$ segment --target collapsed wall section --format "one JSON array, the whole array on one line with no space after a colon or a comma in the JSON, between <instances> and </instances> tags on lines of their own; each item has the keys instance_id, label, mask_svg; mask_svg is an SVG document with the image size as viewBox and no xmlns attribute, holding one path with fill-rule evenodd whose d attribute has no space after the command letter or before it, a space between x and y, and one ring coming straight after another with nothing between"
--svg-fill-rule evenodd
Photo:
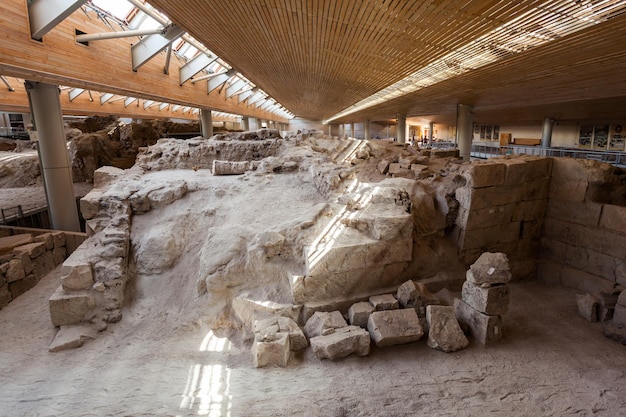
<instances>
[{"instance_id":1,"label":"collapsed wall section","mask_svg":"<svg viewBox=\"0 0 626 417\"><path fill-rule=\"evenodd\" d=\"M541 246L542 259L539 263L537 278L548 284L561 286L584 292L597 293L603 290L612 290L616 284L626 287L626 206L611 203L621 203L621 199L626 193L626 184L619 178L620 170L610 165L590 160L563 158L554 158L552 178ZM612 194L617 195L617 199L610 198ZM607 193L600 190L611 191Z\"/></svg>"}]
</instances>

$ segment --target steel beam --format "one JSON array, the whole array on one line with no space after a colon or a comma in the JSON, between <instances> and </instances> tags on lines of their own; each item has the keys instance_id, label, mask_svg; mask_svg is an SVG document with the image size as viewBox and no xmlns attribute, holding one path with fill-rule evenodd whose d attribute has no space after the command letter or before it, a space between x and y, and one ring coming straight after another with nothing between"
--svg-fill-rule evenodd
<instances>
[{"instance_id":1,"label":"steel beam","mask_svg":"<svg viewBox=\"0 0 626 417\"><path fill-rule=\"evenodd\" d=\"M132 70L135 71L155 56L161 51L166 48L183 35L185 31L181 27L174 25L169 25L163 34L155 34L146 36L131 47L132 66Z\"/></svg>"},{"instance_id":2,"label":"steel beam","mask_svg":"<svg viewBox=\"0 0 626 417\"><path fill-rule=\"evenodd\" d=\"M181 86L199 72L208 66L215 61L218 57L212 57L207 55L203 53L199 53L179 69L179 84Z\"/></svg>"},{"instance_id":3,"label":"steel beam","mask_svg":"<svg viewBox=\"0 0 626 417\"><path fill-rule=\"evenodd\" d=\"M169 106L169 103L161 103L159 106L159 110L163 110Z\"/></svg>"},{"instance_id":4,"label":"steel beam","mask_svg":"<svg viewBox=\"0 0 626 417\"><path fill-rule=\"evenodd\" d=\"M110 93L105 93L100 95L100 102L102 106L104 104L113 98L114 94Z\"/></svg>"},{"instance_id":5,"label":"steel beam","mask_svg":"<svg viewBox=\"0 0 626 417\"><path fill-rule=\"evenodd\" d=\"M137 98L131 97L126 97L124 101L124 107L128 107L131 104L137 100Z\"/></svg>"},{"instance_id":6,"label":"steel beam","mask_svg":"<svg viewBox=\"0 0 626 417\"><path fill-rule=\"evenodd\" d=\"M238 102L241 103L254 94L255 90L254 89L250 89L252 90L245 91L240 94L238 98Z\"/></svg>"},{"instance_id":7,"label":"steel beam","mask_svg":"<svg viewBox=\"0 0 626 417\"><path fill-rule=\"evenodd\" d=\"M9 92L14 92L15 90L10 84L6 77L4 75L0 75L0 79L6 86Z\"/></svg>"},{"instance_id":8,"label":"steel beam","mask_svg":"<svg viewBox=\"0 0 626 417\"><path fill-rule=\"evenodd\" d=\"M162 27L154 29L132 30L113 32L108 32L76 35L75 38L77 43L84 43L92 41L101 40L123 38L127 37L142 36L150 35L155 34L163 34L165 29Z\"/></svg>"},{"instance_id":9,"label":"steel beam","mask_svg":"<svg viewBox=\"0 0 626 417\"><path fill-rule=\"evenodd\" d=\"M80 88L74 88L68 92L69 97L69 101L71 102L87 90Z\"/></svg>"},{"instance_id":10,"label":"steel beam","mask_svg":"<svg viewBox=\"0 0 626 417\"><path fill-rule=\"evenodd\" d=\"M214 90L218 88L232 77L234 71L230 70L225 73L216 76L208 80L208 89L207 93L211 93Z\"/></svg>"},{"instance_id":11,"label":"steel beam","mask_svg":"<svg viewBox=\"0 0 626 417\"><path fill-rule=\"evenodd\" d=\"M28 9L29 19L30 25L31 37L36 40L40 40L48 32L84 4L88 0L28 0Z\"/></svg>"},{"instance_id":12,"label":"steel beam","mask_svg":"<svg viewBox=\"0 0 626 417\"><path fill-rule=\"evenodd\" d=\"M230 86L226 88L226 97L227 99L231 97L241 90L241 89L247 85L247 82L244 80L239 80Z\"/></svg>"}]
</instances>

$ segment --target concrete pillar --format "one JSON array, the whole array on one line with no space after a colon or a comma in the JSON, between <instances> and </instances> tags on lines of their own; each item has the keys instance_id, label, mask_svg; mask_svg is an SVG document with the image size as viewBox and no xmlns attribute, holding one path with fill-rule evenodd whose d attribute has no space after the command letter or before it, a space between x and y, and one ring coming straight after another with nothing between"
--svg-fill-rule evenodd
<instances>
[{"instance_id":1,"label":"concrete pillar","mask_svg":"<svg viewBox=\"0 0 626 417\"><path fill-rule=\"evenodd\" d=\"M31 81L26 81L25 85L33 114L35 127L37 132L40 163L46 196L48 203L51 225L53 229L79 232L80 228L78 213L74 191L70 161L66 142L59 96L59 86Z\"/></svg>"},{"instance_id":2,"label":"concrete pillar","mask_svg":"<svg viewBox=\"0 0 626 417\"><path fill-rule=\"evenodd\" d=\"M406 115L401 114L397 114L397 124L396 133L397 139L399 143L405 143L406 141L407 129L406 131L407 126L406 121Z\"/></svg>"},{"instance_id":3,"label":"concrete pillar","mask_svg":"<svg viewBox=\"0 0 626 417\"><path fill-rule=\"evenodd\" d=\"M200 116L202 135L205 138L209 138L213 136L213 125L212 114L211 110L207 109L201 109Z\"/></svg>"},{"instance_id":4,"label":"concrete pillar","mask_svg":"<svg viewBox=\"0 0 626 417\"><path fill-rule=\"evenodd\" d=\"M353 123L351 123L350 126L351 137L354 138L356 138L355 128L355 124Z\"/></svg>"},{"instance_id":5,"label":"concrete pillar","mask_svg":"<svg viewBox=\"0 0 626 417\"><path fill-rule=\"evenodd\" d=\"M247 131L249 131L250 130L249 119L248 117L242 117L242 130Z\"/></svg>"},{"instance_id":6,"label":"concrete pillar","mask_svg":"<svg viewBox=\"0 0 626 417\"><path fill-rule=\"evenodd\" d=\"M387 130L386 128L387 132L387 139L389 139L390 135L390 127L391 126L387 125Z\"/></svg>"},{"instance_id":7,"label":"concrete pillar","mask_svg":"<svg viewBox=\"0 0 626 417\"><path fill-rule=\"evenodd\" d=\"M543 122L541 142L541 146L544 148L548 148L551 147L551 143L552 133L554 121L552 118L546 117Z\"/></svg>"},{"instance_id":8,"label":"concrete pillar","mask_svg":"<svg viewBox=\"0 0 626 417\"><path fill-rule=\"evenodd\" d=\"M364 138L365 140L369 140L371 139L370 132L370 120L368 119L366 119L364 123Z\"/></svg>"},{"instance_id":9,"label":"concrete pillar","mask_svg":"<svg viewBox=\"0 0 626 417\"><path fill-rule=\"evenodd\" d=\"M473 106L462 104L458 104L457 109L457 139L460 155L464 161L469 161L470 157L473 133L473 113L472 115Z\"/></svg>"},{"instance_id":10,"label":"concrete pillar","mask_svg":"<svg viewBox=\"0 0 626 417\"><path fill-rule=\"evenodd\" d=\"M435 123L431 122L429 124L428 142L428 146L431 147L432 147L433 140L434 124Z\"/></svg>"},{"instance_id":11,"label":"concrete pillar","mask_svg":"<svg viewBox=\"0 0 626 417\"><path fill-rule=\"evenodd\" d=\"M328 136L332 136L332 125L330 124L328 124Z\"/></svg>"},{"instance_id":12,"label":"concrete pillar","mask_svg":"<svg viewBox=\"0 0 626 417\"><path fill-rule=\"evenodd\" d=\"M339 135L340 138L344 138L345 136L345 126L344 124L340 124L340 128Z\"/></svg>"}]
</instances>

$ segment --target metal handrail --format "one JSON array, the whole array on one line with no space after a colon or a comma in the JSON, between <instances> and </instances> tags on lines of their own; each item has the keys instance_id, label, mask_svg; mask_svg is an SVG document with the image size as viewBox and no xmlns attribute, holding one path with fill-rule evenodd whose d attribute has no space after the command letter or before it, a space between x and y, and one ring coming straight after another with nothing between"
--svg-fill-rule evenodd
<instances>
[{"instance_id":1,"label":"metal handrail","mask_svg":"<svg viewBox=\"0 0 626 417\"><path fill-rule=\"evenodd\" d=\"M471 156L476 158L485 159L496 156L508 154L520 154L551 157L565 157L595 160L622 167L626 166L626 152L620 151L603 151L579 149L567 148L547 148L530 146L510 145L504 146L476 145L472 145Z\"/></svg>"}]
</instances>

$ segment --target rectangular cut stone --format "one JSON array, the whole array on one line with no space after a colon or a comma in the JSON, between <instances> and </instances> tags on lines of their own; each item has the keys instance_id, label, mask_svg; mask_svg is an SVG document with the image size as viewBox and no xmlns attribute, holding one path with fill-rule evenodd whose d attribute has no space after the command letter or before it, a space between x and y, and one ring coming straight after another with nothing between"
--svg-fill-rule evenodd
<instances>
[{"instance_id":1,"label":"rectangular cut stone","mask_svg":"<svg viewBox=\"0 0 626 417\"><path fill-rule=\"evenodd\" d=\"M403 171L403 169L399 163L390 163L388 169L388 174L392 175Z\"/></svg>"},{"instance_id":2,"label":"rectangular cut stone","mask_svg":"<svg viewBox=\"0 0 626 417\"><path fill-rule=\"evenodd\" d=\"M378 163L377 167L377 171L378 170L380 174L387 174L390 164L390 162L384 159L383 159Z\"/></svg>"},{"instance_id":3,"label":"rectangular cut stone","mask_svg":"<svg viewBox=\"0 0 626 417\"><path fill-rule=\"evenodd\" d=\"M468 185L474 188L480 188L503 184L505 179L506 167L503 163L476 163L471 164L464 175L468 182Z\"/></svg>"},{"instance_id":4,"label":"rectangular cut stone","mask_svg":"<svg viewBox=\"0 0 626 417\"><path fill-rule=\"evenodd\" d=\"M5 274L6 274L6 281L10 283L13 282L24 279L26 276L23 265L20 259L12 259L6 264L7 266Z\"/></svg>"},{"instance_id":5,"label":"rectangular cut stone","mask_svg":"<svg viewBox=\"0 0 626 417\"><path fill-rule=\"evenodd\" d=\"M550 189L550 197L556 199L568 202L582 203L585 199L588 186L588 181L579 181L562 179L560 180L553 180Z\"/></svg>"},{"instance_id":6,"label":"rectangular cut stone","mask_svg":"<svg viewBox=\"0 0 626 417\"><path fill-rule=\"evenodd\" d=\"M516 205L515 203L474 210L470 210L469 209L465 226L466 230L471 230L506 224L511 223Z\"/></svg>"},{"instance_id":7,"label":"rectangular cut stone","mask_svg":"<svg viewBox=\"0 0 626 417\"><path fill-rule=\"evenodd\" d=\"M49 251L50 249L51 251L54 247L54 239L51 233L45 233L34 237L35 242L41 242L46 244L45 249Z\"/></svg>"},{"instance_id":8,"label":"rectangular cut stone","mask_svg":"<svg viewBox=\"0 0 626 417\"><path fill-rule=\"evenodd\" d=\"M587 180L593 182L601 182L607 180L614 168L608 164L593 160L569 158L554 158L553 163L553 178L560 179L583 180Z\"/></svg>"},{"instance_id":9,"label":"rectangular cut stone","mask_svg":"<svg viewBox=\"0 0 626 417\"><path fill-rule=\"evenodd\" d=\"M63 232L52 232L53 239L54 243L54 247L57 248L65 246L65 233Z\"/></svg>"},{"instance_id":10,"label":"rectangular cut stone","mask_svg":"<svg viewBox=\"0 0 626 417\"><path fill-rule=\"evenodd\" d=\"M412 253L413 241L411 237L389 242L380 242L376 241L352 244L343 246L333 246L327 251L320 249L316 250L321 254L316 256L316 252L312 247L307 248L307 275L322 275L337 272L408 261L412 260Z\"/></svg>"},{"instance_id":11,"label":"rectangular cut stone","mask_svg":"<svg viewBox=\"0 0 626 417\"><path fill-rule=\"evenodd\" d=\"M500 315L505 314L508 310L510 294L508 285L497 285L486 288L475 285L468 281L466 281L462 288L462 300L475 309L489 315Z\"/></svg>"},{"instance_id":12,"label":"rectangular cut stone","mask_svg":"<svg viewBox=\"0 0 626 417\"><path fill-rule=\"evenodd\" d=\"M603 291L608 291L612 289L614 285L614 282L592 274L566 266L563 266L561 270L560 281L562 286L582 292L595 293L599 293Z\"/></svg>"},{"instance_id":13,"label":"rectangular cut stone","mask_svg":"<svg viewBox=\"0 0 626 417\"><path fill-rule=\"evenodd\" d=\"M332 312L315 312L312 317L308 319L304 327L304 331L307 337L311 338L329 333L335 329L347 326L345 319L339 311L334 311Z\"/></svg>"},{"instance_id":14,"label":"rectangular cut stone","mask_svg":"<svg viewBox=\"0 0 626 417\"><path fill-rule=\"evenodd\" d=\"M581 225L592 226L596 227L599 223L600 217L602 211L603 205L589 201L586 201L581 203L569 202L557 199L551 196L546 211L546 218L551 218Z\"/></svg>"},{"instance_id":15,"label":"rectangular cut stone","mask_svg":"<svg viewBox=\"0 0 626 417\"><path fill-rule=\"evenodd\" d=\"M415 309L410 308L406 309L377 311L370 315L367 326L370 335L376 346L382 347L413 342L418 340L422 337L424 333Z\"/></svg>"},{"instance_id":16,"label":"rectangular cut stone","mask_svg":"<svg viewBox=\"0 0 626 417\"><path fill-rule=\"evenodd\" d=\"M37 284L38 280L33 274L28 274L25 278L18 281L13 282L9 283L9 290L11 293L13 299L18 297L32 288Z\"/></svg>"},{"instance_id":17,"label":"rectangular cut stone","mask_svg":"<svg viewBox=\"0 0 626 417\"><path fill-rule=\"evenodd\" d=\"M42 242L36 242L24 245L14 248L13 251L14 254L20 254L27 253L31 259L36 257L44 253L46 249L46 244Z\"/></svg>"},{"instance_id":18,"label":"rectangular cut stone","mask_svg":"<svg viewBox=\"0 0 626 417\"><path fill-rule=\"evenodd\" d=\"M85 251L79 249L67 258L63 264L61 271L61 281L62 285L65 290L85 290L91 288L94 282L94 277L91 263L86 258Z\"/></svg>"},{"instance_id":19,"label":"rectangular cut stone","mask_svg":"<svg viewBox=\"0 0 626 417\"><path fill-rule=\"evenodd\" d=\"M552 160L551 158L542 158L534 159L526 157L506 160L505 162L507 166L505 182L506 185L514 185L536 180L541 179L549 179L551 174Z\"/></svg>"},{"instance_id":20,"label":"rectangular cut stone","mask_svg":"<svg viewBox=\"0 0 626 417\"><path fill-rule=\"evenodd\" d=\"M0 255L6 254L11 252L14 248L33 242L33 234L18 234L17 235L7 236L0 238Z\"/></svg>"},{"instance_id":21,"label":"rectangular cut stone","mask_svg":"<svg viewBox=\"0 0 626 417\"><path fill-rule=\"evenodd\" d=\"M620 304L616 304L613 315L613 323L615 324L622 325L626 326L626 306Z\"/></svg>"},{"instance_id":22,"label":"rectangular cut stone","mask_svg":"<svg viewBox=\"0 0 626 417\"><path fill-rule=\"evenodd\" d=\"M500 340L502 336L502 321L500 316L487 315L476 310L462 300L455 299L455 312L458 320L468 326L471 334L474 339L484 346Z\"/></svg>"},{"instance_id":23,"label":"rectangular cut stone","mask_svg":"<svg viewBox=\"0 0 626 417\"><path fill-rule=\"evenodd\" d=\"M280 332L288 332L289 338L290 350L295 351L306 349L308 346L308 340L305 335L303 331L293 319L288 317L278 317L277 321L278 323L278 327Z\"/></svg>"},{"instance_id":24,"label":"rectangular cut stone","mask_svg":"<svg viewBox=\"0 0 626 417\"><path fill-rule=\"evenodd\" d=\"M76 324L84 320L85 318L95 306L95 302L92 296L87 292L67 294L60 285L59 287L49 299L49 305L51 320L55 326Z\"/></svg>"},{"instance_id":25,"label":"rectangular cut stone","mask_svg":"<svg viewBox=\"0 0 626 417\"><path fill-rule=\"evenodd\" d=\"M547 209L548 199L542 199L538 200L522 201L515 204L514 213L513 211L512 221L526 221L543 219Z\"/></svg>"},{"instance_id":26,"label":"rectangular cut stone","mask_svg":"<svg viewBox=\"0 0 626 417\"><path fill-rule=\"evenodd\" d=\"M12 298L11 292L9 290L9 285L8 283L4 283L4 284L0 286L0 309L4 308L7 305L11 302Z\"/></svg>"},{"instance_id":27,"label":"rectangular cut stone","mask_svg":"<svg viewBox=\"0 0 626 417\"><path fill-rule=\"evenodd\" d=\"M348 311L349 323L352 325L359 326L364 328L367 327L367 324L370 314L375 311L375 307L368 302L359 302L354 304L350 307Z\"/></svg>"},{"instance_id":28,"label":"rectangular cut stone","mask_svg":"<svg viewBox=\"0 0 626 417\"><path fill-rule=\"evenodd\" d=\"M551 219L544 222L544 236L575 246L590 248L597 252L619 259L626 259L626 236L609 230L573 224L568 222L555 219Z\"/></svg>"},{"instance_id":29,"label":"rectangular cut stone","mask_svg":"<svg viewBox=\"0 0 626 417\"><path fill-rule=\"evenodd\" d=\"M358 356L365 356L369 354L370 350L370 335L366 330L356 326L348 326L336 330L332 333L325 335L314 337L310 339L310 343L313 350L317 357L321 359L326 359L335 360L343 358L355 352Z\"/></svg>"},{"instance_id":30,"label":"rectangular cut stone","mask_svg":"<svg viewBox=\"0 0 626 417\"><path fill-rule=\"evenodd\" d=\"M94 188L86 195L80 200L80 210L82 215L84 219L89 220L97 217L100 211L100 200L103 196L103 192L100 190Z\"/></svg>"},{"instance_id":31,"label":"rectangular cut stone","mask_svg":"<svg viewBox=\"0 0 626 417\"><path fill-rule=\"evenodd\" d=\"M604 228L616 231L623 234L626 234L626 207L613 205L605 204L602 210L600 221L600 226Z\"/></svg>"},{"instance_id":32,"label":"rectangular cut stone","mask_svg":"<svg viewBox=\"0 0 626 417\"><path fill-rule=\"evenodd\" d=\"M47 251L39 256L33 259L33 273L38 280L42 279L45 276L52 271L56 267L53 256L52 251Z\"/></svg>"},{"instance_id":33,"label":"rectangular cut stone","mask_svg":"<svg viewBox=\"0 0 626 417\"><path fill-rule=\"evenodd\" d=\"M462 245L462 250L483 248L499 243L517 241L520 237L520 222L514 222L512 223L465 231L464 238Z\"/></svg>"},{"instance_id":34,"label":"rectangular cut stone","mask_svg":"<svg viewBox=\"0 0 626 417\"><path fill-rule=\"evenodd\" d=\"M55 265L56 266L57 266L63 263L66 258L66 251L65 247L61 246L62 247L55 247L52 251L53 258Z\"/></svg>"},{"instance_id":35,"label":"rectangular cut stone","mask_svg":"<svg viewBox=\"0 0 626 417\"><path fill-rule=\"evenodd\" d=\"M381 215L376 217L373 221L372 234L375 239L380 240L389 241L401 238L409 238L412 236L413 224L412 214L406 213L401 215L389 216Z\"/></svg>"},{"instance_id":36,"label":"rectangular cut stone","mask_svg":"<svg viewBox=\"0 0 626 417\"><path fill-rule=\"evenodd\" d=\"M369 303L378 311L385 310L399 309L399 304L395 297L391 294L384 294L382 295L371 296L369 299Z\"/></svg>"},{"instance_id":37,"label":"rectangular cut stone","mask_svg":"<svg viewBox=\"0 0 626 417\"><path fill-rule=\"evenodd\" d=\"M539 220L526 221L522 221L520 227L520 237L523 239L539 239L542 234L542 228L543 222L540 218Z\"/></svg>"},{"instance_id":38,"label":"rectangular cut stone","mask_svg":"<svg viewBox=\"0 0 626 417\"><path fill-rule=\"evenodd\" d=\"M598 314L599 312L599 300L593 296L589 294L576 294L576 299L578 311L579 315L587 320L591 322L597 322L599 318Z\"/></svg>"},{"instance_id":39,"label":"rectangular cut stone","mask_svg":"<svg viewBox=\"0 0 626 417\"><path fill-rule=\"evenodd\" d=\"M262 335L257 337L257 338L253 344L252 351L255 367L260 368L260 367L273 366L286 367L288 363L290 355L290 346L288 333L278 332L270 339L265 339Z\"/></svg>"}]
</instances>

